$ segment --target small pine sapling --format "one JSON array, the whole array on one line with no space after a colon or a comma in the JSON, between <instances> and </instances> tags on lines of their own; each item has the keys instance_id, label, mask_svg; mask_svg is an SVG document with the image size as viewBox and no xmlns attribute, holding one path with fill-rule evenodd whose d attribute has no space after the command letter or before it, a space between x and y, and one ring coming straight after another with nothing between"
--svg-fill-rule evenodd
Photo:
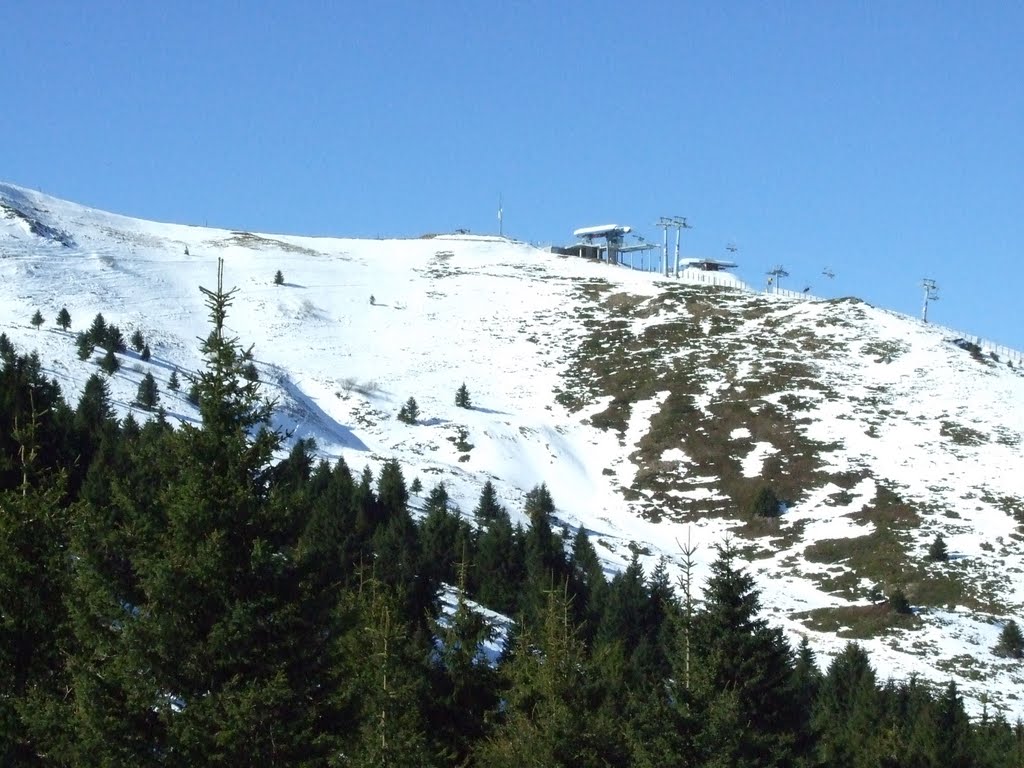
<instances>
[{"instance_id":1,"label":"small pine sapling","mask_svg":"<svg viewBox=\"0 0 1024 768\"><path fill-rule=\"evenodd\" d=\"M409 424L416 424L419 414L419 409L414 397L410 397L400 410L398 415L398 419L403 422Z\"/></svg>"},{"instance_id":2,"label":"small pine sapling","mask_svg":"<svg viewBox=\"0 0 1024 768\"><path fill-rule=\"evenodd\" d=\"M1001 631L999 641L993 649L993 653L998 656L1009 658L1018 659L1024 658L1024 634L1015 620L1009 619Z\"/></svg>"},{"instance_id":3,"label":"small pine sapling","mask_svg":"<svg viewBox=\"0 0 1024 768\"><path fill-rule=\"evenodd\" d=\"M76 335L76 343L78 351L78 357L82 360L87 360L92 354L95 348L88 333L81 331Z\"/></svg>"},{"instance_id":4,"label":"small pine sapling","mask_svg":"<svg viewBox=\"0 0 1024 768\"><path fill-rule=\"evenodd\" d=\"M180 381L177 374L177 370L172 371L171 375L168 381L168 389L177 392L180 388Z\"/></svg>"},{"instance_id":5,"label":"small pine sapling","mask_svg":"<svg viewBox=\"0 0 1024 768\"><path fill-rule=\"evenodd\" d=\"M781 507L779 499L771 488L767 486L763 486L757 493L752 501L750 510L753 516L758 517L774 518L780 515Z\"/></svg>"},{"instance_id":6,"label":"small pine sapling","mask_svg":"<svg viewBox=\"0 0 1024 768\"><path fill-rule=\"evenodd\" d=\"M414 478L409 487L409 492L413 494L418 494L422 492L423 488L421 480L418 477Z\"/></svg>"},{"instance_id":7,"label":"small pine sapling","mask_svg":"<svg viewBox=\"0 0 1024 768\"><path fill-rule=\"evenodd\" d=\"M56 318L56 323L62 330L67 331L71 325L71 317L66 307L62 307Z\"/></svg>"},{"instance_id":8,"label":"small pine sapling","mask_svg":"<svg viewBox=\"0 0 1024 768\"><path fill-rule=\"evenodd\" d=\"M929 548L928 554L929 560L940 562L946 562L948 559L948 548L941 534L936 536Z\"/></svg>"},{"instance_id":9,"label":"small pine sapling","mask_svg":"<svg viewBox=\"0 0 1024 768\"><path fill-rule=\"evenodd\" d=\"M35 326L37 330L44 324L45 320L40 310L37 309L31 319L31 323Z\"/></svg>"},{"instance_id":10,"label":"small pine sapling","mask_svg":"<svg viewBox=\"0 0 1024 768\"><path fill-rule=\"evenodd\" d=\"M120 365L113 350L109 348L99 364L102 370L111 376L119 370Z\"/></svg>"},{"instance_id":11,"label":"small pine sapling","mask_svg":"<svg viewBox=\"0 0 1024 768\"><path fill-rule=\"evenodd\" d=\"M463 382L456 392L455 401L455 405L460 408L469 409L472 407L469 393L466 384Z\"/></svg>"},{"instance_id":12,"label":"small pine sapling","mask_svg":"<svg viewBox=\"0 0 1024 768\"><path fill-rule=\"evenodd\" d=\"M148 344L144 344L141 351L140 355L140 359L144 361L149 361L151 357L151 352Z\"/></svg>"},{"instance_id":13,"label":"small pine sapling","mask_svg":"<svg viewBox=\"0 0 1024 768\"><path fill-rule=\"evenodd\" d=\"M273 281L274 284L279 286L284 284L284 279L283 274L279 269L275 274Z\"/></svg>"},{"instance_id":14,"label":"small pine sapling","mask_svg":"<svg viewBox=\"0 0 1024 768\"><path fill-rule=\"evenodd\" d=\"M145 344L144 338L140 330L136 329L133 333L130 340L133 349L140 354Z\"/></svg>"}]
</instances>

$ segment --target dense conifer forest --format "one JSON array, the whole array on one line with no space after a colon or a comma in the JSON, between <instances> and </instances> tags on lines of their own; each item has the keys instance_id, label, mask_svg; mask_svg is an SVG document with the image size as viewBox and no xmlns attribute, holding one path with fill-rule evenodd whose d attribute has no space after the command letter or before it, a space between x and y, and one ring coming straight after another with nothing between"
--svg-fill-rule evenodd
<instances>
[{"instance_id":1,"label":"dense conifer forest","mask_svg":"<svg viewBox=\"0 0 1024 768\"><path fill-rule=\"evenodd\" d=\"M172 428L148 387L138 398L157 412L145 421L115 417L103 373L90 378L77 405L68 404L35 355L22 353L0 336L0 759L3 765L660 766L1018 766L1024 764L1024 728L990 712L969 722L955 684L936 690L915 679L894 682L878 679L864 650L852 643L822 672L806 642L796 648L759 617L759 594L735 547L723 541L706 584L673 584L663 564L646 574L637 560L609 579L585 533L554 525L555 502L539 477L523 508L529 527L516 526L487 483L470 522L450 503L443 483L426 490L423 515L410 514L410 487L399 463L390 460L377 472L314 459L314 445L300 440L283 461L272 461L283 438L267 429L272 406L261 397L258 380L245 374L252 354L224 330L233 294L219 288L205 293L213 331L201 346L207 364L189 382L203 421ZM490 665L479 648L494 631L469 603L473 602L515 619L499 662ZM456 591L455 611L440 611L443 584Z\"/></svg>"}]
</instances>

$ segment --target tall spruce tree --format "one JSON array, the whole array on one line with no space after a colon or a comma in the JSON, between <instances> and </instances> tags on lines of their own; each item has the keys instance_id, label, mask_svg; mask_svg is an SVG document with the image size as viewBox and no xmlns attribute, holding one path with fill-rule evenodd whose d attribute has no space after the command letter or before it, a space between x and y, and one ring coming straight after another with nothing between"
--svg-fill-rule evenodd
<instances>
[{"instance_id":1,"label":"tall spruce tree","mask_svg":"<svg viewBox=\"0 0 1024 768\"><path fill-rule=\"evenodd\" d=\"M155 408L159 401L159 391L154 377L151 372L147 372L139 385L136 397L136 401L144 408L148 410Z\"/></svg>"},{"instance_id":2,"label":"tall spruce tree","mask_svg":"<svg viewBox=\"0 0 1024 768\"><path fill-rule=\"evenodd\" d=\"M214 331L202 346L206 367L195 376L202 426L184 425L164 440L164 463L174 467L173 481L160 483L156 503L160 515L136 530L132 571L138 586L132 596L120 596L107 584L114 600L96 601L119 613L95 618L100 625L120 627L107 655L105 684L116 689L102 697L93 690L96 676L80 677L80 709L86 716L85 731L108 735L110 744L124 744L121 723L139 723L139 742L125 754L107 753L107 762L177 760L189 764L264 764L314 762L333 748L318 705L329 694L320 675L332 638L325 607L302 587L303 574L294 555L299 533L305 524L287 504L276 504L268 489L268 467L280 438L266 428L272 407L262 398L257 385L242 378L240 366L244 356L237 340L226 335L224 321L235 291L223 291L221 262L216 290L203 290ZM83 648L87 668L98 649ZM108 706L99 713L89 700Z\"/></svg>"},{"instance_id":3,"label":"tall spruce tree","mask_svg":"<svg viewBox=\"0 0 1024 768\"><path fill-rule=\"evenodd\" d=\"M792 653L780 630L770 627L760 616L760 598L753 577L738 565L739 554L731 542L727 541L717 547L718 556L711 566L711 574L705 586L703 608L695 618L695 635L698 641L697 663L693 667L694 690L706 712L697 741L704 758L712 764L738 766L789 766L796 760L793 749L798 722L793 695Z\"/></svg>"},{"instance_id":4,"label":"tall spruce tree","mask_svg":"<svg viewBox=\"0 0 1024 768\"><path fill-rule=\"evenodd\" d=\"M876 686L876 678L868 657L862 647L850 642L833 660L822 681L813 720L815 729L819 734L817 754L821 764L846 768L866 768L877 765L875 752L865 741L865 734L877 734L880 717L879 696Z\"/></svg>"}]
</instances>

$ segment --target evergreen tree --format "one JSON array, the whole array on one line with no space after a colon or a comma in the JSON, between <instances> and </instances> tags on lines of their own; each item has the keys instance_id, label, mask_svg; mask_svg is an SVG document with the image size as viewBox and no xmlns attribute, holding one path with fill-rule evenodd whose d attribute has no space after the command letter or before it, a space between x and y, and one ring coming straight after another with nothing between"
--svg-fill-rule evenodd
<instances>
[{"instance_id":1,"label":"evergreen tree","mask_svg":"<svg viewBox=\"0 0 1024 768\"><path fill-rule=\"evenodd\" d=\"M89 329L88 334L89 340L93 346L105 346L107 335L107 325L102 313L98 313L95 317Z\"/></svg>"},{"instance_id":2,"label":"evergreen tree","mask_svg":"<svg viewBox=\"0 0 1024 768\"><path fill-rule=\"evenodd\" d=\"M79 332L76 337L76 342L79 359L86 360L91 356L94 350L94 346L88 333L84 332Z\"/></svg>"},{"instance_id":3,"label":"evergreen tree","mask_svg":"<svg viewBox=\"0 0 1024 768\"><path fill-rule=\"evenodd\" d=\"M106 373L111 376L119 370L120 366L119 362L112 349L108 349L99 364L101 369Z\"/></svg>"},{"instance_id":4,"label":"evergreen tree","mask_svg":"<svg viewBox=\"0 0 1024 768\"><path fill-rule=\"evenodd\" d=\"M771 488L767 486L763 486L758 490L751 503L751 514L755 517L775 518L779 516L781 512L781 505L779 499Z\"/></svg>"},{"instance_id":5,"label":"evergreen tree","mask_svg":"<svg viewBox=\"0 0 1024 768\"><path fill-rule=\"evenodd\" d=\"M149 361L151 358L151 353L148 344L144 344L140 354L140 359L144 361Z\"/></svg>"},{"instance_id":6,"label":"evergreen tree","mask_svg":"<svg viewBox=\"0 0 1024 768\"><path fill-rule=\"evenodd\" d=\"M900 587L896 587L891 592L888 599L888 603L891 609L898 614L911 615L913 610L905 591Z\"/></svg>"},{"instance_id":7,"label":"evergreen tree","mask_svg":"<svg viewBox=\"0 0 1024 768\"><path fill-rule=\"evenodd\" d=\"M71 317L66 307L62 307L56 318L56 323L62 330L67 331L71 325Z\"/></svg>"},{"instance_id":8,"label":"evergreen tree","mask_svg":"<svg viewBox=\"0 0 1024 768\"><path fill-rule=\"evenodd\" d=\"M793 748L798 721L792 693L793 679L791 651L780 630L769 627L764 619L759 618L760 600L753 578L736 564L739 554L729 541L717 547L718 554L705 587L703 609L696 615L694 626L699 660L693 666L693 688L705 713L697 739L700 751L711 764L738 766L792 765L795 758Z\"/></svg>"},{"instance_id":9,"label":"evergreen tree","mask_svg":"<svg viewBox=\"0 0 1024 768\"><path fill-rule=\"evenodd\" d=\"M436 735L443 761L446 765L466 765L473 748L488 731L488 715L497 705L497 676L482 650L482 645L493 637L493 630L480 614L470 608L466 600L465 591L467 563L463 558L460 569L460 584L455 610L446 622L434 621L432 625L433 633L439 640L440 651L431 658L432 704L430 708L431 731Z\"/></svg>"},{"instance_id":10,"label":"evergreen tree","mask_svg":"<svg viewBox=\"0 0 1024 768\"><path fill-rule=\"evenodd\" d=\"M875 752L865 740L865 734L877 734L880 712L875 676L867 655L859 645L850 642L834 659L822 681L813 720L815 730L820 734L817 753L821 764L846 768L868 768L878 765Z\"/></svg>"},{"instance_id":11,"label":"evergreen tree","mask_svg":"<svg viewBox=\"0 0 1024 768\"><path fill-rule=\"evenodd\" d=\"M422 483L418 476L412 480L412 481L409 487L409 492L412 494L418 494L422 492L423 488Z\"/></svg>"},{"instance_id":12,"label":"evergreen tree","mask_svg":"<svg viewBox=\"0 0 1024 768\"><path fill-rule=\"evenodd\" d=\"M496 519L504 510L498 501L496 491L492 482L488 479L484 485L477 505L474 511L474 517L482 523Z\"/></svg>"},{"instance_id":13,"label":"evergreen tree","mask_svg":"<svg viewBox=\"0 0 1024 768\"><path fill-rule=\"evenodd\" d=\"M130 340L133 349L137 352L141 352L145 344L143 335L139 329L136 329L133 333Z\"/></svg>"},{"instance_id":14,"label":"evergreen tree","mask_svg":"<svg viewBox=\"0 0 1024 768\"><path fill-rule=\"evenodd\" d=\"M969 721L963 707L963 702L956 685L955 681L950 680L936 702L935 729L937 740L937 755L941 757L941 764L950 768L967 768L976 764L972 754L972 738Z\"/></svg>"},{"instance_id":15,"label":"evergreen tree","mask_svg":"<svg viewBox=\"0 0 1024 768\"><path fill-rule=\"evenodd\" d=\"M944 562L948 560L948 549L944 539L940 534L936 536L929 548L928 554L929 560L940 562Z\"/></svg>"},{"instance_id":16,"label":"evergreen tree","mask_svg":"<svg viewBox=\"0 0 1024 768\"><path fill-rule=\"evenodd\" d=\"M525 497L524 512L530 520L532 525L536 525L541 521L545 521L550 525L550 519L555 511L555 505L552 496L544 483L530 490Z\"/></svg>"},{"instance_id":17,"label":"evergreen tree","mask_svg":"<svg viewBox=\"0 0 1024 768\"><path fill-rule=\"evenodd\" d=\"M394 516L408 514L408 504L409 498L400 464L393 458L386 461L381 468L377 486L377 499L385 520Z\"/></svg>"},{"instance_id":18,"label":"evergreen tree","mask_svg":"<svg viewBox=\"0 0 1024 768\"><path fill-rule=\"evenodd\" d=\"M5 333L0 333L0 361L6 366L10 366L14 361L16 357L16 352L14 347Z\"/></svg>"},{"instance_id":19,"label":"evergreen tree","mask_svg":"<svg viewBox=\"0 0 1024 768\"><path fill-rule=\"evenodd\" d=\"M525 542L522 530L513 528L508 513L502 510L487 526L478 539L475 570L479 584L475 597L479 602L491 609L510 616L517 615L526 568Z\"/></svg>"},{"instance_id":20,"label":"evergreen tree","mask_svg":"<svg viewBox=\"0 0 1024 768\"><path fill-rule=\"evenodd\" d=\"M168 381L168 389L175 392L179 391L180 387L180 383L178 375L176 370L173 370Z\"/></svg>"},{"instance_id":21,"label":"evergreen tree","mask_svg":"<svg viewBox=\"0 0 1024 768\"><path fill-rule=\"evenodd\" d=\"M998 656L1016 659L1024 658L1024 634L1017 623L1014 619L1010 619L1006 623L1001 631L999 641L992 652Z\"/></svg>"},{"instance_id":22,"label":"evergreen tree","mask_svg":"<svg viewBox=\"0 0 1024 768\"><path fill-rule=\"evenodd\" d=\"M425 668L417 658L419 651L412 642L415 635L404 621L399 599L383 584L371 576L357 597L359 631L345 635L342 655L354 669L353 673L357 676L358 708L354 718L357 729L347 722L349 737L343 751L351 756L347 764L363 767L426 768L436 764L429 751L424 718Z\"/></svg>"},{"instance_id":23,"label":"evergreen tree","mask_svg":"<svg viewBox=\"0 0 1024 768\"><path fill-rule=\"evenodd\" d=\"M70 632L65 597L70 564L67 555L67 534L71 511L61 502L64 491L62 478L45 475L40 460L44 449L38 442L46 428L45 415L33 409L12 435L18 447L20 488L0 491L0 626L0 765L43 765L42 754L57 762L67 758L59 749L66 736L60 711L68 686L64 657Z\"/></svg>"},{"instance_id":24,"label":"evergreen tree","mask_svg":"<svg viewBox=\"0 0 1024 768\"><path fill-rule=\"evenodd\" d=\"M583 647L576 628L571 624L569 607L560 591L549 589L537 628L525 627L511 658L502 668L508 682L504 708L504 720L492 737L483 743L477 752L477 764L497 768L520 768L531 765L587 767L614 764L604 759L612 750L613 736L602 727L606 723L590 716L586 698L588 687L588 669Z\"/></svg>"},{"instance_id":25,"label":"evergreen tree","mask_svg":"<svg viewBox=\"0 0 1024 768\"><path fill-rule=\"evenodd\" d=\"M274 276L273 283L279 286L284 284L284 279L283 274L279 269Z\"/></svg>"},{"instance_id":26,"label":"evergreen tree","mask_svg":"<svg viewBox=\"0 0 1024 768\"><path fill-rule=\"evenodd\" d=\"M45 320L40 310L37 309L31 319L32 325L36 327L37 331L45 321Z\"/></svg>"},{"instance_id":27,"label":"evergreen tree","mask_svg":"<svg viewBox=\"0 0 1024 768\"><path fill-rule=\"evenodd\" d=\"M139 385L136 400L139 405L148 410L155 408L159 400L158 388L155 380L151 372L147 372Z\"/></svg>"},{"instance_id":28,"label":"evergreen tree","mask_svg":"<svg viewBox=\"0 0 1024 768\"><path fill-rule=\"evenodd\" d=\"M76 694L83 729L114 743L125 722L145 726L131 755L99 754L96 762L140 764L171 755L184 764L271 764L320 762L338 749L328 700L338 690L331 676L331 646L339 635L330 608L316 590L304 588L305 577L296 557L296 543L305 522L289 504L269 492L267 471L280 437L266 429L271 410L254 384L241 377L242 354L237 340L224 334L224 318L235 291L223 292L219 274L217 291L203 289L215 331L201 348L207 364L195 377L202 426L184 425L162 440L163 465L174 466L174 479L155 484L157 516L144 525L134 525L131 572L138 588L130 597L117 594L116 584L99 574L98 581L115 599L93 601L114 614L98 609L87 627L121 627L115 636L101 641L83 630L81 660L85 669L99 665L101 674L82 675Z\"/></svg>"},{"instance_id":29,"label":"evergreen tree","mask_svg":"<svg viewBox=\"0 0 1024 768\"><path fill-rule=\"evenodd\" d=\"M410 397L402 407L399 412L398 419L403 422L409 424L415 424L419 416L419 408L414 397Z\"/></svg>"},{"instance_id":30,"label":"evergreen tree","mask_svg":"<svg viewBox=\"0 0 1024 768\"><path fill-rule=\"evenodd\" d=\"M127 345L121 331L118 326L112 324L107 326L104 341L100 344L105 349L120 353L127 351Z\"/></svg>"},{"instance_id":31,"label":"evergreen tree","mask_svg":"<svg viewBox=\"0 0 1024 768\"><path fill-rule=\"evenodd\" d=\"M455 406L462 408L469 409L472 407L469 393L465 383L463 382L456 392L455 401Z\"/></svg>"}]
</instances>

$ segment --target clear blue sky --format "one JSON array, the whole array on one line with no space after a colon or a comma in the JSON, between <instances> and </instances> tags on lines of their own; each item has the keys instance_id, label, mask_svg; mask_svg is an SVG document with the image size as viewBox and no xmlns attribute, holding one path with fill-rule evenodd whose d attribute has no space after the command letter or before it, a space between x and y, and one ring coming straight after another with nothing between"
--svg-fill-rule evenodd
<instances>
[{"instance_id":1,"label":"clear blue sky","mask_svg":"<svg viewBox=\"0 0 1024 768\"><path fill-rule=\"evenodd\" d=\"M939 281L941 300L931 309L933 320L1024 349L1024 45L1024 4L1017 2L579 2L244 2L162 3L6 1L0 21L3 90L0 102L0 178L96 207L151 219L272 232L347 236L412 235L466 227L475 232L496 231L497 196L503 193L506 233L537 243L565 242L579 226L617 221L657 240L659 215L685 215L694 228L684 235L684 255L724 257L727 242L737 243L741 277L758 284L775 263L791 271L787 286L827 295L856 295L878 305L917 314L925 275Z\"/></svg>"}]
</instances>

